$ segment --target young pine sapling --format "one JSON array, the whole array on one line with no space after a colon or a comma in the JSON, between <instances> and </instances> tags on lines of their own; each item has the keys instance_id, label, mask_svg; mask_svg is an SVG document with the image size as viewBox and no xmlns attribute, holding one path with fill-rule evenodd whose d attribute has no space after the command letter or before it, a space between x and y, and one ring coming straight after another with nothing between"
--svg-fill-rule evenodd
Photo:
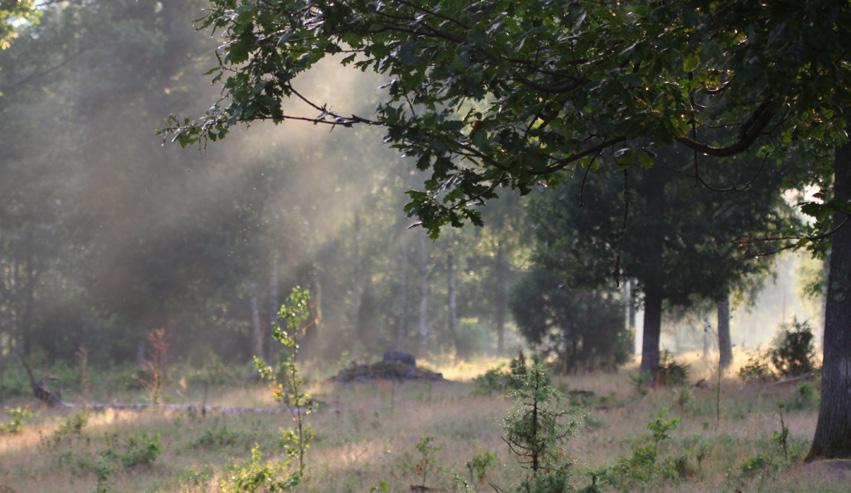
<instances>
[{"instance_id":1,"label":"young pine sapling","mask_svg":"<svg viewBox=\"0 0 851 493\"><path fill-rule=\"evenodd\" d=\"M527 372L516 375L519 385L509 394L516 402L516 408L505 418L503 439L521 464L528 472L526 479L518 489L524 492L541 491L540 485L547 484L562 483L566 486L569 464L564 451L564 443L575 431L577 423L560 404L561 398L559 393L552 385L548 375L542 366L535 364L528 368Z\"/></svg>"}]
</instances>

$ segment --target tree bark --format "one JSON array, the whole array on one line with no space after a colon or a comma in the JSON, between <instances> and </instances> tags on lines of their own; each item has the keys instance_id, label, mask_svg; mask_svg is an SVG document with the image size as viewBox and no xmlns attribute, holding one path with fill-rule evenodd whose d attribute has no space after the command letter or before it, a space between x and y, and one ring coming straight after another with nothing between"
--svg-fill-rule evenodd
<instances>
[{"instance_id":1,"label":"tree bark","mask_svg":"<svg viewBox=\"0 0 851 493\"><path fill-rule=\"evenodd\" d=\"M720 364L721 369L727 369L732 363L733 358L732 351L732 347L730 331L730 300L729 293L726 293L724 297L717 303L717 319L718 341Z\"/></svg>"},{"instance_id":2,"label":"tree bark","mask_svg":"<svg viewBox=\"0 0 851 493\"><path fill-rule=\"evenodd\" d=\"M423 349L429 336L428 317L428 301L429 287L428 268L429 258L428 239L424 230L420 233L419 242L419 269L420 283L419 296L418 327L419 343Z\"/></svg>"},{"instance_id":3,"label":"tree bark","mask_svg":"<svg viewBox=\"0 0 851 493\"><path fill-rule=\"evenodd\" d=\"M630 279L627 283L629 287L628 312L628 322L630 330L635 331L636 327L636 310L635 289L635 285L634 281Z\"/></svg>"},{"instance_id":4,"label":"tree bark","mask_svg":"<svg viewBox=\"0 0 851 493\"><path fill-rule=\"evenodd\" d=\"M642 356L640 368L641 372L655 377L657 371L659 366L660 356L659 344L660 346L661 325L663 294L659 286L651 284L645 287L645 303L642 348Z\"/></svg>"},{"instance_id":5,"label":"tree bark","mask_svg":"<svg viewBox=\"0 0 851 493\"><path fill-rule=\"evenodd\" d=\"M495 319L495 327L497 334L497 353L502 354L504 350L506 308L505 279L505 257L503 241L500 239L497 246L497 251L495 261L495 281L494 285Z\"/></svg>"},{"instance_id":6,"label":"tree bark","mask_svg":"<svg viewBox=\"0 0 851 493\"><path fill-rule=\"evenodd\" d=\"M628 333L632 339L632 346L631 351L635 354L637 347L637 341L635 332L635 313L634 286L632 280L626 279L623 284L623 297L625 309L625 316L626 328Z\"/></svg>"},{"instance_id":7,"label":"tree bark","mask_svg":"<svg viewBox=\"0 0 851 493\"><path fill-rule=\"evenodd\" d=\"M457 304L456 281L454 265L454 257L451 252L447 254L448 302L448 328L453 340L453 342L457 355L459 350L458 346L457 327Z\"/></svg>"},{"instance_id":8,"label":"tree bark","mask_svg":"<svg viewBox=\"0 0 851 493\"><path fill-rule=\"evenodd\" d=\"M818 419L814 439L807 460L826 458L851 458L851 225L847 224L848 215L837 212L834 216L834 227L842 226L831 237L831 252L826 297L825 322L823 345L822 392ZM840 203L847 203L851 198L851 144L847 144L837 150L834 163L834 199Z\"/></svg>"}]
</instances>

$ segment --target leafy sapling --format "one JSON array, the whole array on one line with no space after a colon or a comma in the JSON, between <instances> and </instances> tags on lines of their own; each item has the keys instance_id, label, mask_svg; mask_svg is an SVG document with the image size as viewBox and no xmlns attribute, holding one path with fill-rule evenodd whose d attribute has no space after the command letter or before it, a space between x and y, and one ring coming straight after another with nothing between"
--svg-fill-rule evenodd
<instances>
[{"instance_id":1,"label":"leafy sapling","mask_svg":"<svg viewBox=\"0 0 851 493\"><path fill-rule=\"evenodd\" d=\"M415 446L419 454L419 459L414 465L414 471L417 475L420 483L419 488L423 489L427 489L426 482L428 478L428 474L436 467L436 456L441 447L435 445L435 438L430 435L423 435ZM417 486L412 486L412 491L413 489Z\"/></svg>"},{"instance_id":2,"label":"leafy sapling","mask_svg":"<svg viewBox=\"0 0 851 493\"><path fill-rule=\"evenodd\" d=\"M303 477L305 468L305 455L314 437L314 430L306 424L306 419L316 408L315 402L305 388L305 383L296 360L300 350L296 334L304 332L308 328L305 324L309 316L310 296L309 291L295 287L279 310L272 335L283 347L277 365L273 367L257 356L252 360L263 378L272 384L275 400L285 405L291 414L293 426L282 431L282 436L286 455L298 461L298 477Z\"/></svg>"},{"instance_id":3,"label":"leafy sapling","mask_svg":"<svg viewBox=\"0 0 851 493\"><path fill-rule=\"evenodd\" d=\"M788 461L789 457L789 445L788 447L789 429L785 422L783 413L784 405L783 403L778 403L778 412L780 424L780 430L773 433L772 438L774 442L778 444L782 451L785 459Z\"/></svg>"}]
</instances>

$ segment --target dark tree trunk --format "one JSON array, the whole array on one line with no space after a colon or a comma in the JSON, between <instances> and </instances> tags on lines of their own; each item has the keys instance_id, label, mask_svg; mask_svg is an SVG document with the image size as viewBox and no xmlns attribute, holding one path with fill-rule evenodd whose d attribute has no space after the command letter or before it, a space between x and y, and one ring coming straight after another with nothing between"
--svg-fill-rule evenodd
<instances>
[{"instance_id":1,"label":"dark tree trunk","mask_svg":"<svg viewBox=\"0 0 851 493\"><path fill-rule=\"evenodd\" d=\"M634 285L631 279L626 279L623 284L623 299L625 307L625 318L627 331L631 338L631 352L635 354L637 343L636 345L635 316L635 308Z\"/></svg>"},{"instance_id":2,"label":"dark tree trunk","mask_svg":"<svg viewBox=\"0 0 851 493\"><path fill-rule=\"evenodd\" d=\"M640 368L641 372L655 376L660 360L660 341L663 295L661 288L652 284L645 287L645 302L642 344L642 356Z\"/></svg>"},{"instance_id":3,"label":"dark tree trunk","mask_svg":"<svg viewBox=\"0 0 851 493\"><path fill-rule=\"evenodd\" d=\"M663 232L667 226L664 222L663 212L667 210L665 197L666 171L659 166L653 166L646 172L637 189L646 197L648 210L656 213L648 225L650 231L658 231L649 238L648 257L644 259L645 269L642 280L644 286L645 304L642 343L642 356L640 368L641 373L655 378L660 360L660 344L662 309L666 276L664 259L665 241Z\"/></svg>"},{"instance_id":4,"label":"dark tree trunk","mask_svg":"<svg viewBox=\"0 0 851 493\"><path fill-rule=\"evenodd\" d=\"M718 340L720 364L722 369L727 369L731 364L733 359L732 352L732 345L730 331L730 298L728 292L717 304L717 319Z\"/></svg>"},{"instance_id":5,"label":"dark tree trunk","mask_svg":"<svg viewBox=\"0 0 851 493\"><path fill-rule=\"evenodd\" d=\"M830 237L832 241L828 283L826 294L825 324L823 340L822 393L816 431L808 460L823 458L851 458L851 225L843 223L849 220L847 215L837 213L834 217L835 226L845 224ZM837 150L834 165L834 199L840 203L847 203L851 198L851 143Z\"/></svg>"},{"instance_id":6,"label":"dark tree trunk","mask_svg":"<svg viewBox=\"0 0 851 493\"><path fill-rule=\"evenodd\" d=\"M504 348L506 308L505 279L505 256L503 242L499 239L495 262L495 281L494 285L495 319L495 323L497 335L497 353L502 355Z\"/></svg>"},{"instance_id":7,"label":"dark tree trunk","mask_svg":"<svg viewBox=\"0 0 851 493\"><path fill-rule=\"evenodd\" d=\"M636 325L636 312L635 289L635 284L633 280L628 280L627 284L629 288L628 307L628 323L630 331L635 331Z\"/></svg>"}]
</instances>

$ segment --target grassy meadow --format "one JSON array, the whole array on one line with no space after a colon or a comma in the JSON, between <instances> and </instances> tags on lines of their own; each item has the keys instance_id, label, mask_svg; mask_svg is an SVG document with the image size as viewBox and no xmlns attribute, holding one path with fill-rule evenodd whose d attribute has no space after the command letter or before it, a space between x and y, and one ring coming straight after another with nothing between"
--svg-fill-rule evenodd
<instances>
[{"instance_id":1,"label":"grassy meadow","mask_svg":"<svg viewBox=\"0 0 851 493\"><path fill-rule=\"evenodd\" d=\"M553 380L581 423L564 451L572 463L572 483L591 492L592 477L620 462L627 462L648 432L647 424L664 408L680 421L660 447L660 461L670 459L675 474L631 479L618 487L603 484L599 491L693 491L836 492L851 491L851 470L838 463L804 464L802 460L814 431L818 397L796 382L784 384L745 384L731 371L721 379L720 416L716 407L716 376L700 360L692 357L688 386L642 391L634 382L635 366L615 372L558 376ZM483 394L471 379L503 361L484 359L456 365L449 361L425 363L451 380L446 382L404 382L374 381L346 384L329 383L322 371L307 371L311 391L320 407L307 419L317 435L306 457L306 476L295 491L326 493L385 491L412 492L411 485L421 484L422 458L416 447L422 436L433 436L437 449L427 466L426 491L509 491L525 473L501 439L503 418L514 404L500 393ZM187 410L102 411L50 410L22 397L2 402L8 409L28 403L33 415L25 419L19 430L0 434L0 490L4 492L214 492L233 470L232 465L248 461L256 443L266 459L282 455L279 428L289 425L289 414L261 412L228 413ZM172 368L165 402L206 402L210 405L266 408L275 405L268 387L258 382L197 385ZM89 393L65 392L68 403L102 399L118 402L144 401L144 392L130 389L111 394L94 386ZM473 455L494 452L495 457L482 482L466 467ZM783 404L782 417L789 434L784 445L778 402ZM699 388L692 385L703 377L707 380Z\"/></svg>"}]
</instances>

